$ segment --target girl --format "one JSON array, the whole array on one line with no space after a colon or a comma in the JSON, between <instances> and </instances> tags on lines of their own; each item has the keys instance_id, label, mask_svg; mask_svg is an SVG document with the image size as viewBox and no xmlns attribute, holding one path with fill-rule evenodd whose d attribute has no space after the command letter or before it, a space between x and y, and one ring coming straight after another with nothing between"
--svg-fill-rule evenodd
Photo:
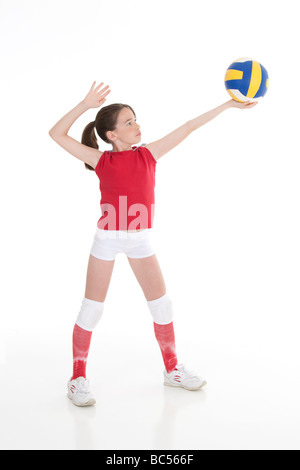
<instances>
[{"instance_id":1,"label":"girl","mask_svg":"<svg viewBox=\"0 0 300 470\"><path fill-rule=\"evenodd\" d=\"M73 332L73 374L68 383L68 396L76 406L87 406L95 404L95 400L90 391L89 382L86 378L86 365L93 331L103 314L104 304L112 274L116 255L122 252L126 254L130 265L143 291L154 322L154 332L161 351L165 367L164 374L164 384L168 386L179 387L189 390L197 390L203 387L206 383L200 376L191 372L182 364L178 364L175 345L172 303L166 292L166 285L156 256L151 246L150 236L153 222L155 174L157 161L186 138L194 131L211 120L230 107L234 107L242 109L251 108L257 103L241 103L231 100L212 110L189 121L161 139L144 146L137 146L141 141L141 131L134 112L128 104L113 104L102 108L98 113L95 120L85 127L81 143L68 136L69 130L75 121L87 110L101 107L111 90L101 82L97 87L95 81L85 99L59 121L48 133L63 148L84 163L87 169L94 171L100 180L101 202L102 215L99 220L88 264L85 295ZM98 135L103 141L112 145L112 150L103 152L99 151L95 129Z\"/></svg>"}]
</instances>

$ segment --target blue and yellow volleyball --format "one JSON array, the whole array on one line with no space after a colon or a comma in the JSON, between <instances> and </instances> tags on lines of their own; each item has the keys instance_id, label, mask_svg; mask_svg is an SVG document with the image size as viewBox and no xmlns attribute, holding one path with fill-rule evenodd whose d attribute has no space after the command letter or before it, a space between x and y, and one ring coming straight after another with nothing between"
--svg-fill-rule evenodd
<instances>
[{"instance_id":1,"label":"blue and yellow volleyball","mask_svg":"<svg viewBox=\"0 0 300 470\"><path fill-rule=\"evenodd\" d=\"M248 101L252 102L261 100L267 92L269 85L269 78L267 70L258 62L249 58L240 58L232 63L227 69L224 80L226 89L230 96L235 100L239 102L244 102Z\"/></svg>"}]
</instances>

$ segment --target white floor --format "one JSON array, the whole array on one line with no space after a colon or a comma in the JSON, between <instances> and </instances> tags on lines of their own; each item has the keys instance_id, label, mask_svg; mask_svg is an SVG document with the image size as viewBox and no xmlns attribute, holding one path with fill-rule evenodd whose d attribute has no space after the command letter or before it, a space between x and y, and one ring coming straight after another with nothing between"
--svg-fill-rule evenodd
<instances>
[{"instance_id":1,"label":"white floor","mask_svg":"<svg viewBox=\"0 0 300 470\"><path fill-rule=\"evenodd\" d=\"M239 449L300 449L299 368L292 350L270 355L256 346L256 354L250 354L244 347L235 348L224 343L218 346L212 343L193 342L197 336L190 334L192 340L187 341L179 335L180 348L185 354L191 368L197 368L209 383L203 391L192 392L164 387L162 383L162 366L159 349L149 329L139 339L132 331L129 336L118 331L114 343L110 333L100 328L94 333L88 371L97 401L96 407L82 409L74 407L66 396L66 381L70 372L70 340L65 342L66 330L59 337L56 332L39 333L19 330L11 331L1 358L0 449L63 449L146 450Z\"/></svg>"}]
</instances>

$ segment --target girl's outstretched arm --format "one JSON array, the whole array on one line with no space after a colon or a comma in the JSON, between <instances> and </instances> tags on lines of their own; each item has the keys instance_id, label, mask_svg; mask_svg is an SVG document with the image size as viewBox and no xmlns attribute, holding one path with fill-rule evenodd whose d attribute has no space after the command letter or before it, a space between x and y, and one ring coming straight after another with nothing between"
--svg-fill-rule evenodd
<instances>
[{"instance_id":1,"label":"girl's outstretched arm","mask_svg":"<svg viewBox=\"0 0 300 470\"><path fill-rule=\"evenodd\" d=\"M103 87L103 82L95 88L96 82L94 82L89 92L83 101L81 101L78 105L59 120L49 132L50 137L63 148L77 158L95 168L102 154L99 150L86 146L69 136L68 133L71 127L74 123L83 113L92 108L98 108L105 102L106 96L110 93L109 86Z\"/></svg>"},{"instance_id":2,"label":"girl's outstretched arm","mask_svg":"<svg viewBox=\"0 0 300 470\"><path fill-rule=\"evenodd\" d=\"M191 120L187 122L183 125L161 139L152 143L146 145L146 146L152 154L156 160L163 156L179 144L185 139L194 131L202 126L212 120L225 110L229 108L234 107L242 109L248 109L254 107L258 102L250 103L251 102L244 103L240 103L234 100L229 100L229 101L221 105L216 108L201 115L196 118Z\"/></svg>"}]
</instances>

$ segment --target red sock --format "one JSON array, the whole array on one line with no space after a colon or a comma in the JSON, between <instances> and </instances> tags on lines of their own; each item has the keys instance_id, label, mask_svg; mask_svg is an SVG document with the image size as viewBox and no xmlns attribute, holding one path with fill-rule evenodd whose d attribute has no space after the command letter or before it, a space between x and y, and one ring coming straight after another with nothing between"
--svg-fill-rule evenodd
<instances>
[{"instance_id":1,"label":"red sock","mask_svg":"<svg viewBox=\"0 0 300 470\"><path fill-rule=\"evenodd\" d=\"M177 363L177 359L175 343L175 338L173 322L169 324L165 325L160 325L154 322L154 329L156 338L160 347L162 353L163 359L167 373L169 373L174 370Z\"/></svg>"},{"instance_id":2,"label":"red sock","mask_svg":"<svg viewBox=\"0 0 300 470\"><path fill-rule=\"evenodd\" d=\"M89 350L91 341L92 333L81 328L75 323L73 334L73 375L71 381L79 377L83 377L86 378L86 367Z\"/></svg>"}]
</instances>

